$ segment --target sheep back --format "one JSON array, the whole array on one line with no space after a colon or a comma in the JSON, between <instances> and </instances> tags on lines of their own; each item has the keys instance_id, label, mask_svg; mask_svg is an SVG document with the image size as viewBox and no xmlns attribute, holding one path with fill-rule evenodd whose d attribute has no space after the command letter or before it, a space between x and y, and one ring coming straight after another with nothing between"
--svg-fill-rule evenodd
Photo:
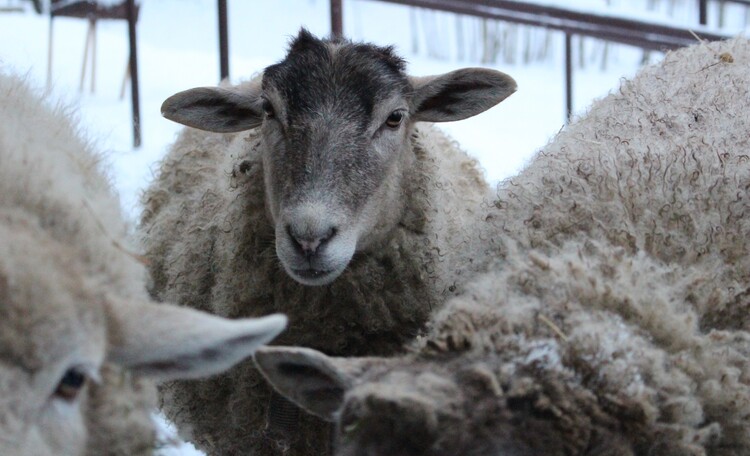
<instances>
[{"instance_id":1,"label":"sheep back","mask_svg":"<svg viewBox=\"0 0 750 456\"><path fill-rule=\"evenodd\" d=\"M487 434L532 454L561 455L566 454L589 455L597 454L738 455L748 448L746 415L750 406L750 394L746 380L750 338L744 331L702 331L698 324L699 315L690 295L708 286L701 269L665 264L646 255L631 255L621 247L598 241L581 242L565 242L552 254L523 250L510 254L505 268L480 277L469 286L466 294L453 300L435 316L434 330L415 347L419 354L403 369L437 373L455 379L461 385L464 423L444 438L451 443L466 441L460 434L471 435L477 448L483 438L472 429L495 428ZM484 378L502 391L469 387Z\"/></svg>"},{"instance_id":2,"label":"sheep back","mask_svg":"<svg viewBox=\"0 0 750 456\"><path fill-rule=\"evenodd\" d=\"M644 252L664 262L685 265L703 264L709 279L718 285L709 295L699 297L702 325L718 328L746 328L747 300L743 291L750 276L748 198L747 188L750 183L748 144L750 91L747 73L750 56L747 39L737 39L725 42L709 43L667 54L662 63L642 69L632 80L624 81L618 91L597 102L583 117L566 128L529 163L523 171L500 185L496 201L498 228L527 247L540 248L557 245L574 238L605 239L634 253Z\"/></svg>"}]
</instances>

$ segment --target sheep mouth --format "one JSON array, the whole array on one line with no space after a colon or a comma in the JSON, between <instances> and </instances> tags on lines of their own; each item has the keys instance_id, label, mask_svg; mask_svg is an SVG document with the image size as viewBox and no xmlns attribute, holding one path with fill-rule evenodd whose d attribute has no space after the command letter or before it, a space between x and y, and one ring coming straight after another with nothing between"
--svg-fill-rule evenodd
<instances>
[{"instance_id":1,"label":"sheep mouth","mask_svg":"<svg viewBox=\"0 0 750 456\"><path fill-rule=\"evenodd\" d=\"M342 235L340 239L326 245L324 249L313 256L306 257L296 250L288 237L279 238L280 242L276 242L277 256L283 268L290 278L303 285L310 286L321 286L330 284L345 271L355 251L355 243Z\"/></svg>"},{"instance_id":2,"label":"sheep mouth","mask_svg":"<svg viewBox=\"0 0 750 456\"><path fill-rule=\"evenodd\" d=\"M293 269L293 273L300 278L307 280L314 281L318 281L326 277L334 272L333 270L322 270L311 268L305 269Z\"/></svg>"}]
</instances>

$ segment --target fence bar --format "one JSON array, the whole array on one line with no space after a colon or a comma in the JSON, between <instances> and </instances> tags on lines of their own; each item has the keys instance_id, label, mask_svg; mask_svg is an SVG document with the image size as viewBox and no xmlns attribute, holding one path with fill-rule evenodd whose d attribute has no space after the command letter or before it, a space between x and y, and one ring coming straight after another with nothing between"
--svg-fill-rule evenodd
<instances>
[{"instance_id":1,"label":"fence bar","mask_svg":"<svg viewBox=\"0 0 750 456\"><path fill-rule=\"evenodd\" d=\"M707 24L707 0L699 0L699 22L702 26Z\"/></svg>"},{"instance_id":2,"label":"fence bar","mask_svg":"<svg viewBox=\"0 0 750 456\"><path fill-rule=\"evenodd\" d=\"M573 68L572 63L572 35L569 33L565 33L565 82L566 86L565 90L566 96L566 115L565 117L568 122L571 120L573 110L572 93L573 90L572 85Z\"/></svg>"},{"instance_id":3,"label":"fence bar","mask_svg":"<svg viewBox=\"0 0 750 456\"><path fill-rule=\"evenodd\" d=\"M342 7L342 0L331 0L330 3L331 25L331 35L335 37L339 37L343 36L343 30Z\"/></svg>"},{"instance_id":4,"label":"fence bar","mask_svg":"<svg viewBox=\"0 0 750 456\"><path fill-rule=\"evenodd\" d=\"M675 49L696 43L696 39L690 31L686 29L635 20L575 11L562 8L510 0L378 0L386 2L470 15L557 30L571 34L593 37L624 44L632 45L643 49L660 51ZM701 30L696 33L706 40L722 40L730 37Z\"/></svg>"},{"instance_id":5,"label":"fence bar","mask_svg":"<svg viewBox=\"0 0 750 456\"><path fill-rule=\"evenodd\" d=\"M384 2L462 14L560 31L565 34L565 75L566 117L569 122L573 109L573 92L572 35L586 36L638 47L645 50L665 51L696 44L695 34L687 28L678 28L655 23L583 12L521 1L503 0L378 0ZM331 0L332 28L334 34L341 34L341 0ZM696 33L703 39L713 41L724 40L731 37L702 29ZM707 0L699 0L701 24L706 25L706 8ZM726 0L735 3L750 5L750 0Z\"/></svg>"},{"instance_id":6,"label":"fence bar","mask_svg":"<svg viewBox=\"0 0 750 456\"><path fill-rule=\"evenodd\" d=\"M141 133L140 116L139 93L137 57L136 32L136 24L137 16L135 4L135 0L127 0L127 15L129 35L129 46L130 50L129 63L131 82L132 111L133 127L133 145L136 149L141 146Z\"/></svg>"},{"instance_id":7,"label":"fence bar","mask_svg":"<svg viewBox=\"0 0 750 456\"><path fill-rule=\"evenodd\" d=\"M220 79L223 80L229 77L228 41L227 6L227 0L218 0L218 17L219 39L220 65Z\"/></svg>"}]
</instances>

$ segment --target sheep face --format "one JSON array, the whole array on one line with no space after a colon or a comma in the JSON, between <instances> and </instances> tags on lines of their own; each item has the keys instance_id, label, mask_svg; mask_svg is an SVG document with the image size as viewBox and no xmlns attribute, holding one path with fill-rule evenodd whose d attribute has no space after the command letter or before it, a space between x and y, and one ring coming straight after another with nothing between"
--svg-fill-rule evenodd
<instances>
[{"instance_id":1,"label":"sheep face","mask_svg":"<svg viewBox=\"0 0 750 456\"><path fill-rule=\"evenodd\" d=\"M0 439L0 454L57 455L83 454L86 442L86 429L84 424L85 390L90 379L95 378L105 357L105 321L103 307L83 305L96 299L84 288L79 273L80 265L66 261L61 249L51 244L41 246L28 237L20 239L16 232L14 245L6 247L26 253L20 256L15 252L2 252L4 260L0 267L0 380L0 432L4 437ZM46 274L39 274L35 268L39 265L31 260L37 254L48 259L48 265L53 266ZM0 238L9 239L10 234L0 227Z\"/></svg>"},{"instance_id":2,"label":"sheep face","mask_svg":"<svg viewBox=\"0 0 750 456\"><path fill-rule=\"evenodd\" d=\"M458 358L421 359L407 356L403 358L331 358L313 350L295 347L264 347L254 355L258 367L277 390L311 413L336 424L336 456L369 456L384 455L409 456L543 455L632 456L633 449L621 436L593 423L593 416L602 417L591 394L578 393L568 385L551 379L538 380L533 372L513 369L491 368L484 354L474 362Z\"/></svg>"},{"instance_id":3,"label":"sheep face","mask_svg":"<svg viewBox=\"0 0 750 456\"><path fill-rule=\"evenodd\" d=\"M266 146L263 158L268 206L276 225L276 247L278 255L288 273L303 284L315 285L329 282L344 270L354 253L383 238L394 223L394 215L400 212L397 202L401 176L410 163L404 150L408 141L405 120L407 115L409 82L403 71L403 63L388 50L371 46L345 46L325 43L303 33L294 43L285 60L266 69L263 78L263 106L265 119L262 128Z\"/></svg>"},{"instance_id":4,"label":"sheep face","mask_svg":"<svg viewBox=\"0 0 750 456\"><path fill-rule=\"evenodd\" d=\"M398 456L430 456L502 454L518 454L513 452L503 453L486 452L489 448L487 440L496 436L471 436L466 413L465 391L444 365L436 364L425 370L417 360L370 358L331 358L311 349L275 347L256 353L256 361L261 371L275 388L309 412L336 424L336 455L347 456L393 455ZM504 450L512 449L507 445Z\"/></svg>"},{"instance_id":5,"label":"sheep face","mask_svg":"<svg viewBox=\"0 0 750 456\"><path fill-rule=\"evenodd\" d=\"M408 456L415 455L434 456L491 454L476 451L487 448L475 441L476 448L467 447L464 441L468 431L464 414L464 393L459 385L443 367L437 364L429 369L419 369L415 360L372 358L330 358L312 349L275 347L256 353L256 362L261 371L275 388L309 412L336 424L337 435L336 454L349 456L384 455Z\"/></svg>"},{"instance_id":6,"label":"sheep face","mask_svg":"<svg viewBox=\"0 0 750 456\"><path fill-rule=\"evenodd\" d=\"M108 417L97 417L98 410L90 407L89 394L100 388L100 370L107 361L156 379L200 377L221 371L248 355L259 345L268 341L284 328L284 316L273 316L258 320L230 321L183 308L148 303L122 302L99 289L103 284L87 283L86 268L74 248L53 240L34 225L33 219L18 214L0 210L0 239L12 239L12 242L0 242L0 399L0 454L26 456L102 454L106 449L92 449L87 426L96 425ZM96 433L106 435L106 430L98 429ZM44 271L38 268L43 257Z\"/></svg>"},{"instance_id":7,"label":"sheep face","mask_svg":"<svg viewBox=\"0 0 750 456\"><path fill-rule=\"evenodd\" d=\"M342 273L356 252L375 248L387 237L402 215L404 198L402 184L415 160L410 137L411 128L416 121L453 121L476 115L500 102L515 90L515 82L504 73L483 69L464 69L436 77L411 78L406 75L404 62L389 48L338 40L319 40L303 30L293 42L285 59L265 70L261 80L233 89L198 88L177 94L165 101L161 111L166 117L192 127L219 132L240 131L260 126L267 206L276 231L276 250L283 267L292 278L305 285L325 285Z\"/></svg>"}]
</instances>

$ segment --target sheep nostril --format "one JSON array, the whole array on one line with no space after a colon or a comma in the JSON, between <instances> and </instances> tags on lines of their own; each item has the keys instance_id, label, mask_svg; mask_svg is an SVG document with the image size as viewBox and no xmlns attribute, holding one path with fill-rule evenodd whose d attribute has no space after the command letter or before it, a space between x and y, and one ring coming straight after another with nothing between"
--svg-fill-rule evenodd
<instances>
[{"instance_id":1,"label":"sheep nostril","mask_svg":"<svg viewBox=\"0 0 750 456\"><path fill-rule=\"evenodd\" d=\"M335 227L331 227L321 239L321 243L324 243L328 241L337 234L337 230Z\"/></svg>"},{"instance_id":2,"label":"sheep nostril","mask_svg":"<svg viewBox=\"0 0 750 456\"><path fill-rule=\"evenodd\" d=\"M325 231L325 233L321 235L310 234L300 235L295 232L291 225L287 225L287 232L298 250L307 257L310 257L318 253L318 250L333 237L334 237L337 232L336 228L332 227Z\"/></svg>"}]
</instances>

